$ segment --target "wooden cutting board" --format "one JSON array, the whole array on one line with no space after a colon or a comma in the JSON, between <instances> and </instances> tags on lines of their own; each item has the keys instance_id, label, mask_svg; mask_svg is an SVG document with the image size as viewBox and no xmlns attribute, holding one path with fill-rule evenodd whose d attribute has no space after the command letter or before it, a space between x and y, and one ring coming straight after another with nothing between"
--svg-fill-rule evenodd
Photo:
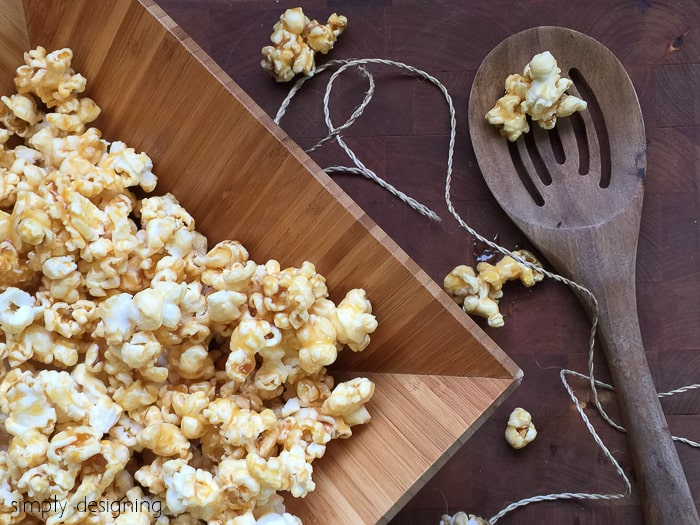
<instances>
[{"instance_id":1,"label":"wooden cutting board","mask_svg":"<svg viewBox=\"0 0 700 525\"><path fill-rule=\"evenodd\" d=\"M456 206L465 219L484 235L510 247L528 245L496 205L481 178L467 135L467 96L476 69L486 53L507 36L525 28L545 24L568 26L599 39L621 59L639 94L648 140L648 163L637 270L638 303L647 355L658 387L664 391L700 379L700 183L700 107L696 93L700 84L700 42L696 30L700 21L700 3L671 0L596 0L568 3L551 0L509 0L450 2L357 0L351 3L316 1L302 3L308 16L322 20L335 10L349 18L348 28L329 57L381 57L399 60L431 72L446 85L456 102L458 130L454 190ZM488 332L526 372L522 386L408 504L391 525L436 524L442 512L464 510L491 517L507 503L536 494L563 490L617 492L624 488L586 432L558 380L561 366L586 371L588 320L567 288L547 281L530 290L508 285L503 303L507 325ZM448 129L447 112L440 94L430 86L393 71L378 77L375 99L356 125L344 135L367 165L447 218L442 200ZM161 5L268 114L274 115L289 86L276 84L259 70L260 48L266 44L272 25L284 9L302 4L291 2L160 0ZM439 226L428 222L369 182L349 175L333 177L437 283L458 263L473 264L480 248L449 219ZM639 525L642 516L635 498L625 503L540 503L503 518L498 525L555 523ZM305 148L325 134L320 105L324 81L316 78L293 104L281 125ZM700 397L691 393L662 401L673 432L700 439ZM531 410L540 433L537 441L522 451L512 451L501 438L508 414L517 404ZM358 75L350 75L338 85L333 102L334 121L341 122L361 100L367 83ZM602 424L592 409L583 382L576 385L584 406L609 446L629 473L631 466L624 437ZM700 452L681 445L679 451L697 502L700 498ZM346 163L339 148L329 146L312 155L322 166ZM609 378L601 355L595 366L601 379ZM606 404L615 414L614 397L604 392Z\"/></svg>"}]
</instances>

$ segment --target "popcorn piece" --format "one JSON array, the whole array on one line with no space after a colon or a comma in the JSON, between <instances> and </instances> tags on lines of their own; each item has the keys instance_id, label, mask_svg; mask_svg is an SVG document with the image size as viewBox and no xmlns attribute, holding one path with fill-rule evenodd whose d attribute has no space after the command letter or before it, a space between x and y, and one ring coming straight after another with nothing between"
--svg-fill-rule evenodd
<instances>
[{"instance_id":1,"label":"popcorn piece","mask_svg":"<svg viewBox=\"0 0 700 525\"><path fill-rule=\"evenodd\" d=\"M57 464L68 464L79 465L95 455L100 454L102 450L102 446L100 442L101 435L95 430L87 426L79 426L56 433L51 440L47 455L50 461Z\"/></svg>"},{"instance_id":2,"label":"popcorn piece","mask_svg":"<svg viewBox=\"0 0 700 525\"><path fill-rule=\"evenodd\" d=\"M13 506L13 502L21 501L23 499L21 493L12 486L10 472L8 466L9 460L7 451L0 451L0 512L5 518L5 523L20 523L24 515L17 506Z\"/></svg>"},{"instance_id":3,"label":"popcorn piece","mask_svg":"<svg viewBox=\"0 0 700 525\"><path fill-rule=\"evenodd\" d=\"M453 298L457 303L462 305L464 311L487 318L489 326L500 327L505 323L498 307L498 293L492 293L489 285L477 276L472 268L465 265L458 265L444 278L444 288Z\"/></svg>"},{"instance_id":4,"label":"popcorn piece","mask_svg":"<svg viewBox=\"0 0 700 525\"><path fill-rule=\"evenodd\" d=\"M326 54L332 49L338 37L344 30L347 25L347 18L341 15L334 13L328 18L326 25L321 24L315 20L309 22L304 29L303 34L308 44L314 51Z\"/></svg>"},{"instance_id":5,"label":"popcorn piece","mask_svg":"<svg viewBox=\"0 0 700 525\"><path fill-rule=\"evenodd\" d=\"M222 241L212 248L205 256L203 262L205 268L201 275L202 282L217 290L228 290L242 292L249 286L250 280L256 269L257 265L249 259L248 251L237 241Z\"/></svg>"},{"instance_id":6,"label":"popcorn piece","mask_svg":"<svg viewBox=\"0 0 700 525\"><path fill-rule=\"evenodd\" d=\"M331 321L326 318L312 314L308 322L303 325L297 333L297 337L301 345L299 352L299 362L303 370L309 374L313 374L319 371L325 366L332 364L337 359L336 334L335 329Z\"/></svg>"},{"instance_id":7,"label":"popcorn piece","mask_svg":"<svg viewBox=\"0 0 700 525\"><path fill-rule=\"evenodd\" d=\"M203 345L199 344L188 346L170 347L168 351L168 361L174 368L176 373L181 377L187 379L196 379L214 376L216 372L212 358L207 348Z\"/></svg>"},{"instance_id":8,"label":"popcorn piece","mask_svg":"<svg viewBox=\"0 0 700 525\"><path fill-rule=\"evenodd\" d=\"M199 438L205 433L208 423L203 415L203 411L209 404L210 400L205 392L200 391L196 391L191 393L178 392L174 392L172 398L172 405L176 414L181 417L181 421L180 425L182 433L189 439L195 439Z\"/></svg>"},{"instance_id":9,"label":"popcorn piece","mask_svg":"<svg viewBox=\"0 0 700 525\"><path fill-rule=\"evenodd\" d=\"M209 315L209 319L214 322L223 323L229 323L241 317L241 312L240 307L247 303L247 299L246 295L239 292L224 290L220 290L206 296L207 305L207 311Z\"/></svg>"},{"instance_id":10,"label":"popcorn piece","mask_svg":"<svg viewBox=\"0 0 700 525\"><path fill-rule=\"evenodd\" d=\"M6 346L8 361L13 367L33 359L41 363L70 366L75 365L78 359L78 350L81 346L80 342L66 338L60 335L53 333L36 322L20 334L12 336L8 335Z\"/></svg>"},{"instance_id":11,"label":"popcorn piece","mask_svg":"<svg viewBox=\"0 0 700 525\"><path fill-rule=\"evenodd\" d=\"M143 330L156 330L162 326L163 322L164 298L163 293L159 290L151 288L146 288L135 294L133 300L134 304L138 311L135 316L135 320L138 327Z\"/></svg>"},{"instance_id":12,"label":"popcorn piece","mask_svg":"<svg viewBox=\"0 0 700 525\"><path fill-rule=\"evenodd\" d=\"M324 400L329 397L333 386L332 382L321 371L317 374L307 376L292 382L295 388L296 398L289 399L288 402L294 401L301 406L306 407L320 407Z\"/></svg>"},{"instance_id":13,"label":"popcorn piece","mask_svg":"<svg viewBox=\"0 0 700 525\"><path fill-rule=\"evenodd\" d=\"M257 451L258 439L263 433L276 427L277 419L273 411L269 409L265 409L260 412L239 407L235 402L229 399L220 398L214 400L203 410L202 414L210 424L216 426L227 444L237 447L244 447L251 452Z\"/></svg>"},{"instance_id":14,"label":"popcorn piece","mask_svg":"<svg viewBox=\"0 0 700 525\"><path fill-rule=\"evenodd\" d=\"M152 332L137 332L127 341L120 346L110 348L113 354L117 356L130 368L137 369L142 376L151 381L156 382L161 382L166 380L168 375L168 368L157 366L157 362L163 352L163 347Z\"/></svg>"},{"instance_id":15,"label":"popcorn piece","mask_svg":"<svg viewBox=\"0 0 700 525\"><path fill-rule=\"evenodd\" d=\"M501 126L500 133L505 136L512 142L516 141L523 133L529 132L530 128L526 116L521 107L522 99L518 95L512 94L507 94L498 99L494 107L486 114L486 118L491 125Z\"/></svg>"},{"instance_id":16,"label":"popcorn piece","mask_svg":"<svg viewBox=\"0 0 700 525\"><path fill-rule=\"evenodd\" d=\"M28 293L20 289L13 287L9 287L0 294L0 326L5 333L14 334L19 334L34 322L35 317L42 312L42 308L35 305L34 298Z\"/></svg>"},{"instance_id":17,"label":"popcorn piece","mask_svg":"<svg viewBox=\"0 0 700 525\"><path fill-rule=\"evenodd\" d=\"M12 113L15 117L24 121L30 125L33 125L40 121L43 117L42 113L38 110L34 99L29 96L19 94L15 94L10 97L5 96L1 97L2 101Z\"/></svg>"},{"instance_id":18,"label":"popcorn piece","mask_svg":"<svg viewBox=\"0 0 700 525\"><path fill-rule=\"evenodd\" d=\"M460 511L453 515L454 516L444 515L442 516L439 525L489 525L488 521L478 516Z\"/></svg>"},{"instance_id":19,"label":"popcorn piece","mask_svg":"<svg viewBox=\"0 0 700 525\"><path fill-rule=\"evenodd\" d=\"M487 262L482 262L477 265L477 271L480 277L490 285L493 290L500 291L503 285L506 281L518 279L525 287L530 287L543 279L544 275L520 263L510 256L505 256L494 266ZM513 253L525 261L536 266L541 266L539 262L532 253L525 250L517 250Z\"/></svg>"},{"instance_id":20,"label":"popcorn piece","mask_svg":"<svg viewBox=\"0 0 700 525\"><path fill-rule=\"evenodd\" d=\"M228 377L236 381L243 383L255 368L255 354L265 348L277 345L281 340L281 332L267 321L247 318L240 322L231 336L230 343L230 353L226 362L226 372Z\"/></svg>"},{"instance_id":21,"label":"popcorn piece","mask_svg":"<svg viewBox=\"0 0 700 525\"><path fill-rule=\"evenodd\" d=\"M267 513L261 516L255 523L255 525L302 525L301 520L295 516L285 512L281 514L277 513Z\"/></svg>"},{"instance_id":22,"label":"popcorn piece","mask_svg":"<svg viewBox=\"0 0 700 525\"><path fill-rule=\"evenodd\" d=\"M521 408L515 408L512 412L509 417L505 433L506 440L513 448L518 449L525 447L536 438L537 432L533 423L530 413Z\"/></svg>"},{"instance_id":23,"label":"popcorn piece","mask_svg":"<svg viewBox=\"0 0 700 525\"><path fill-rule=\"evenodd\" d=\"M365 406L374 394L374 384L366 378L355 378L351 380L337 385L333 390L330 396L324 402L321 409L324 414L341 417L349 425L363 424L369 421L370 415Z\"/></svg>"},{"instance_id":24,"label":"popcorn piece","mask_svg":"<svg viewBox=\"0 0 700 525\"><path fill-rule=\"evenodd\" d=\"M348 426L348 432L338 432L337 428L347 428L342 419L322 414L316 408L298 408L284 418L281 431L278 437L278 441L286 450L298 445L302 446L308 461L324 456L327 443L332 439L339 437L346 437L350 435Z\"/></svg>"},{"instance_id":25,"label":"popcorn piece","mask_svg":"<svg viewBox=\"0 0 700 525\"><path fill-rule=\"evenodd\" d=\"M77 264L72 256L61 256L51 257L45 260L42 266L42 272L44 276L48 281L47 286L52 297L70 304L77 302L80 298L80 293L79 289L82 283L82 277L81 273L77 271Z\"/></svg>"},{"instance_id":26,"label":"popcorn piece","mask_svg":"<svg viewBox=\"0 0 700 525\"><path fill-rule=\"evenodd\" d=\"M262 358L262 363L257 370L254 377L254 387L256 388L258 396L262 399L274 399L284 392L284 384L288 379L290 371L290 367L284 361L287 351L283 346L274 346L262 350L258 353Z\"/></svg>"},{"instance_id":27,"label":"popcorn piece","mask_svg":"<svg viewBox=\"0 0 700 525\"><path fill-rule=\"evenodd\" d=\"M212 507L220 495L221 490L210 472L200 469L195 469L180 459L166 461L163 465L163 479L166 486L166 503L169 509L175 513L189 512L195 516L207 515L207 507Z\"/></svg>"},{"instance_id":28,"label":"popcorn piece","mask_svg":"<svg viewBox=\"0 0 700 525\"><path fill-rule=\"evenodd\" d=\"M312 465L306 461L306 455L304 450L300 445L296 445L287 450L283 450L279 457L279 462L283 479L282 489L290 491L294 497L303 497L315 489L315 484L312 479ZM275 461L271 459L267 463Z\"/></svg>"},{"instance_id":29,"label":"popcorn piece","mask_svg":"<svg viewBox=\"0 0 700 525\"><path fill-rule=\"evenodd\" d=\"M40 381L47 398L55 409L58 423L73 422L82 422L86 418L87 412L92 406L92 404L84 393L78 391L78 386L71 375L65 371L45 370L41 370L37 375L38 380Z\"/></svg>"},{"instance_id":30,"label":"popcorn piece","mask_svg":"<svg viewBox=\"0 0 700 525\"><path fill-rule=\"evenodd\" d=\"M308 76L315 70L315 52L327 54L333 47L337 39L347 25L347 17L333 13L324 26L315 20L311 20L303 14L302 8L288 9L280 16L280 20L274 25L270 39L273 45L263 47L262 52L264 58L261 62L262 68L272 74L277 82L289 82L298 72Z\"/></svg>"},{"instance_id":31,"label":"popcorn piece","mask_svg":"<svg viewBox=\"0 0 700 525\"><path fill-rule=\"evenodd\" d=\"M289 268L281 269L278 261L270 260L264 265L259 265L252 276L250 285L254 288L250 294L249 309L254 316L270 320L277 327L281 329L298 329L309 320L310 309L318 299L326 297L328 293L325 283L325 279L317 273L312 263L305 261L300 268Z\"/></svg>"},{"instance_id":32,"label":"popcorn piece","mask_svg":"<svg viewBox=\"0 0 700 525\"><path fill-rule=\"evenodd\" d=\"M579 98L565 93L573 84L571 80L560 76L561 71L555 59L548 50L534 56L524 69L523 75L513 74L507 77L505 83L505 94L486 115L487 122L500 127L499 132L514 143L523 133L529 132L529 126L526 119L527 114L544 129L551 129L555 126L557 117L564 117L587 108L587 103Z\"/></svg>"},{"instance_id":33,"label":"popcorn piece","mask_svg":"<svg viewBox=\"0 0 700 525\"><path fill-rule=\"evenodd\" d=\"M464 312L487 318L490 327L500 327L504 325L503 316L499 309L499 301L503 295L503 285L506 281L518 279L525 287L530 287L543 279L544 275L528 267L509 256L504 256L495 266L485 262L478 263L476 274L473 268L463 265L456 266L444 279L443 285L446 292L451 295L456 302L462 305ZM525 250L517 250L512 253L535 266L542 266L533 254Z\"/></svg>"},{"instance_id":34,"label":"popcorn piece","mask_svg":"<svg viewBox=\"0 0 700 525\"><path fill-rule=\"evenodd\" d=\"M69 113L72 108L70 103L75 99L74 95L84 91L86 84L86 79L81 75L74 72L71 67L71 63L73 55L71 50L67 48L57 50L47 54L45 48L38 47L25 53L25 65L18 68L15 83L19 94L35 93L47 107L52 108L56 107L64 113Z\"/></svg>"},{"instance_id":35,"label":"popcorn piece","mask_svg":"<svg viewBox=\"0 0 700 525\"><path fill-rule=\"evenodd\" d=\"M5 431L15 436L21 436L26 432L32 429L39 429L42 433L51 432L56 421L56 411L48 400L43 390L40 382L36 380L34 375L28 371L23 372L18 369L13 369L5 377L0 385L0 407L3 413L7 415L5 422Z\"/></svg>"},{"instance_id":36,"label":"popcorn piece","mask_svg":"<svg viewBox=\"0 0 700 525\"><path fill-rule=\"evenodd\" d=\"M138 311L132 296L126 292L111 296L98 304L97 314L100 319L98 326L95 331L95 335L105 338L106 342L111 345L119 345L128 339L133 333L136 327L135 319L138 315Z\"/></svg>"},{"instance_id":37,"label":"popcorn piece","mask_svg":"<svg viewBox=\"0 0 700 525\"><path fill-rule=\"evenodd\" d=\"M376 317L372 315L372 308L364 290L360 289L353 289L348 292L345 297L338 305L336 309L336 316L337 322L334 323L338 334L338 341L348 346L352 350L356 352L364 350L369 344L370 340L369 334L373 333L377 327Z\"/></svg>"},{"instance_id":38,"label":"popcorn piece","mask_svg":"<svg viewBox=\"0 0 700 525\"><path fill-rule=\"evenodd\" d=\"M184 458L189 455L190 442L181 432L177 426L169 423L158 423L147 426L138 436L139 446L153 451L157 455L166 457L177 456Z\"/></svg>"}]
</instances>

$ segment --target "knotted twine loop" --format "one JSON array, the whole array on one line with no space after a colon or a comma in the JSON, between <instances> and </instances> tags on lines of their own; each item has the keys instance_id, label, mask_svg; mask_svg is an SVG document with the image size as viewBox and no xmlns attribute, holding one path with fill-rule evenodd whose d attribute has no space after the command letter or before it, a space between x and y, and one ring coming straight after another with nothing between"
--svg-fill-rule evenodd
<instances>
[{"instance_id":1,"label":"knotted twine loop","mask_svg":"<svg viewBox=\"0 0 700 525\"><path fill-rule=\"evenodd\" d=\"M598 396L598 387L614 391L612 386L595 379L594 368L595 340L599 317L599 307L597 299L591 291L574 281L529 262L506 248L484 237L466 223L453 205L451 194L454 149L456 140L456 114L451 96L444 85L433 76L413 66L387 59L357 59L333 60L318 67L308 76L300 78L292 87L280 106L274 119L275 123L279 124L294 97L306 81L332 67L339 66L327 83L323 99L324 120L329 134L307 150L307 154L315 151L326 143L334 140L347 154L354 166L332 166L324 169L328 173L344 172L361 175L378 184L423 215L435 221L442 220L435 212L390 184L364 165L342 138L341 133L353 125L368 106L375 92L375 79L364 65L375 64L397 67L431 83L440 90L448 106L450 127L444 197L448 210L459 226L481 242L505 256L510 256L519 263L547 277L566 285L589 300L592 306L591 325L588 342L588 375L567 369L560 370L560 378L565 389L585 425L595 442L623 481L625 488L625 493L608 494L564 492L541 495L525 498L510 504L487 521L492 525L507 514L531 503L560 500L610 500L623 499L631 495L632 489L630 481L617 460L603 442L581 405L566 376L572 376L587 380L593 395L594 404L601 417L615 429L625 433L624 427L612 420L603 407ZM354 109L351 115L342 125L334 126L330 114L330 97L335 80L348 68L356 68L367 78L368 88L361 103ZM660 394L659 397L666 397L700 388L700 384L693 384ZM675 440L700 449L700 443L681 437L673 436ZM454 517L444 516L443 521L454 522Z\"/></svg>"},{"instance_id":2,"label":"knotted twine loop","mask_svg":"<svg viewBox=\"0 0 700 525\"><path fill-rule=\"evenodd\" d=\"M398 189L380 177L376 173L365 166L356 155L343 140L341 136L342 131L350 127L363 112L373 97L375 85L373 77L363 65L372 63L398 66L441 87L445 96L450 97L445 88L432 76L411 66L384 59L353 59L349 60L334 60L316 68L309 76L303 77L295 83L281 105L274 119L275 123L279 123L286 112L292 99L301 88L306 81L333 66L340 65L330 78L327 84L323 100L324 119L330 133L315 145L308 149L307 153L313 152L327 142L334 140L345 152L354 163L355 167L333 166L323 169L328 173L344 172L361 175L376 183L420 213L434 221L441 222L440 218L435 212ZM363 101L358 105L345 123L335 128L330 118L330 97L335 80L345 71L352 67L357 67L368 78L369 87L365 94ZM448 162L448 174L452 168L452 162L453 142L451 146Z\"/></svg>"}]
</instances>

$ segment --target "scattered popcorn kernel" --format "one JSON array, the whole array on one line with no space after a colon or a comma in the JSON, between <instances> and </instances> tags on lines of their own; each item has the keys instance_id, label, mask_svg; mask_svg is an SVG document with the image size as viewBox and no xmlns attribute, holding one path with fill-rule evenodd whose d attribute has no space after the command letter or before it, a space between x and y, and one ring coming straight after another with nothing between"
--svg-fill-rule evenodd
<instances>
[{"instance_id":1,"label":"scattered popcorn kernel","mask_svg":"<svg viewBox=\"0 0 700 525\"><path fill-rule=\"evenodd\" d=\"M528 267L509 256L505 256L494 265L483 261L477 265L477 273L470 266L460 265L454 268L444 279L443 285L446 292L451 295L456 302L461 305L465 312L486 318L490 327L500 327L504 325L504 318L499 309L499 302L503 295L503 286L505 282L512 280L519 280L525 287L530 287L543 279L544 275ZM533 254L525 250L515 250L513 254L536 266L542 266Z\"/></svg>"},{"instance_id":2,"label":"scattered popcorn kernel","mask_svg":"<svg viewBox=\"0 0 700 525\"><path fill-rule=\"evenodd\" d=\"M363 351L378 324L363 289L351 290L337 306L330 299L325 279L308 260L299 267L282 268L276 259L258 265L239 241L225 240L209 248L195 221L174 195L137 196L155 189L157 181L151 158L122 142L103 139L101 131L88 125L101 113L98 104L83 95L87 80L72 69L70 48L49 52L41 47L28 51L15 79L17 93L0 98L0 288L0 431L0 523L40 522L6 506L7 500L59 500L69 508L62 517L48 516L45 523L105 523L154 525L207 523L300 525L299 519L285 512L283 491L300 498L314 490L312 461L323 456L330 440L351 436L350 426L370 421L367 407L375 386L364 377L335 385L327 370L343 347ZM333 14L326 25L310 22L300 9L287 11L272 36L294 71L311 71L315 52L327 53L348 21ZM115 517L108 512L95 517L79 511L80 502L101 500L155 502L163 505L162 517L132 509Z\"/></svg>"},{"instance_id":3,"label":"scattered popcorn kernel","mask_svg":"<svg viewBox=\"0 0 700 525\"><path fill-rule=\"evenodd\" d=\"M524 447L536 438L537 432L533 423L530 413L521 408L517 408L510 414L505 433L506 440L514 449L519 449Z\"/></svg>"},{"instance_id":4,"label":"scattered popcorn kernel","mask_svg":"<svg viewBox=\"0 0 700 525\"><path fill-rule=\"evenodd\" d=\"M493 108L485 116L489 123L498 126L501 134L507 137L509 141L515 141L524 133L530 132L526 117L528 115L544 129L552 129L556 124L557 117L564 117L587 108L587 103L579 98L565 93L573 84L571 80L560 76L561 71L555 59L548 50L534 56L524 69L523 75L513 74L507 77L505 83L505 95L498 100Z\"/></svg>"},{"instance_id":5,"label":"scattered popcorn kernel","mask_svg":"<svg viewBox=\"0 0 700 525\"><path fill-rule=\"evenodd\" d=\"M472 514L468 514L464 512L460 511L452 516L447 515L443 515L439 525L489 525L488 521L482 518Z\"/></svg>"},{"instance_id":6,"label":"scattered popcorn kernel","mask_svg":"<svg viewBox=\"0 0 700 525\"><path fill-rule=\"evenodd\" d=\"M273 45L263 47L262 52L264 58L261 62L262 68L272 74L277 82L289 82L296 74L301 73L308 76L315 70L315 52L327 54L333 47L337 39L347 25L347 17L333 13L324 25L315 20L310 20L304 14L301 7L286 10L274 26L270 39Z\"/></svg>"}]
</instances>

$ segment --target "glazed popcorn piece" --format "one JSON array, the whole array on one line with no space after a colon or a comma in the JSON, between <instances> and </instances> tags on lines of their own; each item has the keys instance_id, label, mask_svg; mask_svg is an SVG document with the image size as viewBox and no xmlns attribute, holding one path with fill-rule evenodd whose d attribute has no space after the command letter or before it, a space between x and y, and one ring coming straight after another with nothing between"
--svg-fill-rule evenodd
<instances>
[{"instance_id":1,"label":"glazed popcorn piece","mask_svg":"<svg viewBox=\"0 0 700 525\"><path fill-rule=\"evenodd\" d=\"M365 423L370 420L370 415L365 406L366 402L372 397L374 390L374 384L366 378L356 378L347 382L338 384L333 390L330 395L324 402L321 409L323 413L333 416L342 417L345 422L351 425Z\"/></svg>"},{"instance_id":2,"label":"glazed popcorn piece","mask_svg":"<svg viewBox=\"0 0 700 525\"><path fill-rule=\"evenodd\" d=\"M297 74L309 75L315 70L315 52L327 54L333 47L337 39L347 25L347 18L341 15L332 14L325 25L310 19L303 14L302 7L297 8L288 9L280 16L280 20L273 26L273 32L270 38L273 45L269 45L262 48L263 59L261 63L262 68L270 73L277 82L288 82Z\"/></svg>"},{"instance_id":3,"label":"glazed popcorn piece","mask_svg":"<svg viewBox=\"0 0 700 525\"><path fill-rule=\"evenodd\" d=\"M486 119L489 123L499 127L499 132L514 143L523 133L529 132L528 115L544 129L554 129L557 118L569 116L577 111L584 111L587 107L587 103L581 99L565 92L574 84L570 79L561 77L561 70L558 66L556 60L548 50L534 56L525 67L522 75L512 74L505 79L505 95L498 99L495 105L486 115Z\"/></svg>"},{"instance_id":4,"label":"glazed popcorn piece","mask_svg":"<svg viewBox=\"0 0 700 525\"><path fill-rule=\"evenodd\" d=\"M521 408L515 408L512 412L509 417L505 433L506 441L515 449L519 449L524 447L534 440L537 436L537 432L533 423L532 418L529 412Z\"/></svg>"},{"instance_id":5,"label":"glazed popcorn piece","mask_svg":"<svg viewBox=\"0 0 700 525\"><path fill-rule=\"evenodd\" d=\"M30 294L20 289L13 287L9 287L0 294L0 327L5 333L15 335L20 333L33 323L35 318L42 310L39 306L35 306L35 300Z\"/></svg>"},{"instance_id":6,"label":"glazed popcorn piece","mask_svg":"<svg viewBox=\"0 0 700 525\"><path fill-rule=\"evenodd\" d=\"M444 279L443 285L446 292L451 295L456 302L461 305L465 312L487 318L490 327L500 327L504 325L504 319L499 307L499 302L503 295L503 285L509 280L519 280L525 287L530 287L543 279L544 275L528 267L509 256L505 256L494 265L484 262L478 264L475 272L473 268L465 265L460 265L454 268ZM512 253L535 266L542 266L533 254L525 250L517 250Z\"/></svg>"},{"instance_id":7,"label":"glazed popcorn piece","mask_svg":"<svg viewBox=\"0 0 700 525\"><path fill-rule=\"evenodd\" d=\"M439 525L488 525L488 522L484 519L478 516L460 511L452 516L447 515L443 515Z\"/></svg>"},{"instance_id":8,"label":"glazed popcorn piece","mask_svg":"<svg viewBox=\"0 0 700 525\"><path fill-rule=\"evenodd\" d=\"M62 515L41 516L48 523L185 524L199 520L232 524L299 524L299 519L284 512L282 491L301 498L314 489L312 461L323 456L330 440L351 437L353 425L367 423L374 385L365 378L336 385L327 369L346 346L355 352L365 349L378 325L364 290L352 289L338 305L330 300L326 281L311 262L284 268L274 259L257 264L239 241L225 240L209 248L195 221L173 194L141 197L157 187L151 159L122 142L105 140L98 129L87 126L101 111L92 100L82 96L86 79L71 69L71 50L48 52L39 48L28 52L16 79L18 93L2 98L0 116L0 421L7 437L7 451L0 451L0 507L11 524L30 518L6 505L9 497L16 501L58 498L73 510ZM298 37L310 37L315 51L326 52L345 23L336 16L324 27L292 14L287 21ZM77 503L87 501L134 499L162 504L162 516L135 509L117 516L77 512Z\"/></svg>"}]
</instances>

